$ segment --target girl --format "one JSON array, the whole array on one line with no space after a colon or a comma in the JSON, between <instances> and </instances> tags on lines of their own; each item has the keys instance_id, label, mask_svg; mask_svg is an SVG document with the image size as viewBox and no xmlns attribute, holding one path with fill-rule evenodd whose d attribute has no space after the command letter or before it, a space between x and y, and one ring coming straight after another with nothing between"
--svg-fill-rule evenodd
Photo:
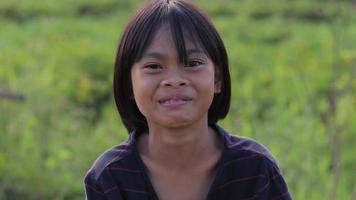
<instances>
[{"instance_id":1,"label":"girl","mask_svg":"<svg viewBox=\"0 0 356 200\"><path fill-rule=\"evenodd\" d=\"M245 138L231 135L215 123L226 116L230 106L230 78L226 51L222 40L206 14L191 4L181 0L156 0L146 5L130 20L123 33L117 52L114 77L114 92L116 104L123 122L129 133L129 138L123 143L103 153L92 166L85 178L86 199L129 200L161 199L166 200L194 200L207 199L212 200L265 199L291 199L286 186L275 161L264 147L255 141Z\"/></svg>"}]
</instances>

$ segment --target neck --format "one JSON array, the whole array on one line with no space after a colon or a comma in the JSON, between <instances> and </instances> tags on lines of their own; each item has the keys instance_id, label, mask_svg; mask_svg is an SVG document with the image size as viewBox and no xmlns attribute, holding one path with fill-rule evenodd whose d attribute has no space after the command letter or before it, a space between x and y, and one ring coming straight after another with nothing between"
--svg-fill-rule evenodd
<instances>
[{"instance_id":1,"label":"neck","mask_svg":"<svg viewBox=\"0 0 356 200\"><path fill-rule=\"evenodd\" d=\"M149 126L149 134L143 134L139 143L139 149L141 154L146 158L155 162L160 163L172 169L176 168L183 169L187 167L195 166L199 160L206 159L208 160L211 155L215 153L220 149L219 144L219 139L212 128L209 128L207 122L201 122L190 126L175 128L164 128L156 126Z\"/></svg>"}]
</instances>

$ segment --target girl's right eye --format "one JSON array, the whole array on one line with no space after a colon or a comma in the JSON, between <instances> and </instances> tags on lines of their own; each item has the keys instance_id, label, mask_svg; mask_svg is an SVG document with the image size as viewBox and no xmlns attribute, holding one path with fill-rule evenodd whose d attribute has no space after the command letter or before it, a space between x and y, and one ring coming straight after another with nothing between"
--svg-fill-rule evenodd
<instances>
[{"instance_id":1,"label":"girl's right eye","mask_svg":"<svg viewBox=\"0 0 356 200\"><path fill-rule=\"evenodd\" d=\"M147 64L146 66L145 64L143 68L149 70L153 71L153 70L157 71L156 70L162 69L162 66L158 64Z\"/></svg>"}]
</instances>

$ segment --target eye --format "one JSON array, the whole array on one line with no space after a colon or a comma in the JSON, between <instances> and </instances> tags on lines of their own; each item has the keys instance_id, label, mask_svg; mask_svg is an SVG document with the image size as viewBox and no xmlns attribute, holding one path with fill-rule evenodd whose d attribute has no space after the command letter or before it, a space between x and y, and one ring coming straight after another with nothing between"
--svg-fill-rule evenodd
<instances>
[{"instance_id":1,"label":"eye","mask_svg":"<svg viewBox=\"0 0 356 200\"><path fill-rule=\"evenodd\" d=\"M190 62L189 60L187 67L197 67L203 64L203 62L198 60L191 60Z\"/></svg>"},{"instance_id":2,"label":"eye","mask_svg":"<svg viewBox=\"0 0 356 200\"><path fill-rule=\"evenodd\" d=\"M158 70L162 68L162 66L158 64L153 63L151 64L144 65L144 69L151 70Z\"/></svg>"}]
</instances>

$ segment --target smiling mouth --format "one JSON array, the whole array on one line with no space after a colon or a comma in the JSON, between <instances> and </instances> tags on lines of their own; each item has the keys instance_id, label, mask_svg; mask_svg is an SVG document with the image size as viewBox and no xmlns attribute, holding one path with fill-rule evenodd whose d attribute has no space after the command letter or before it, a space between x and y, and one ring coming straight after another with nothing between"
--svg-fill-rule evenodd
<instances>
[{"instance_id":1,"label":"smiling mouth","mask_svg":"<svg viewBox=\"0 0 356 200\"><path fill-rule=\"evenodd\" d=\"M187 97L180 96L174 95L175 96L171 96L163 98L158 101L159 103L160 104L164 106L176 106L183 105L191 101L192 101L192 99Z\"/></svg>"}]
</instances>

